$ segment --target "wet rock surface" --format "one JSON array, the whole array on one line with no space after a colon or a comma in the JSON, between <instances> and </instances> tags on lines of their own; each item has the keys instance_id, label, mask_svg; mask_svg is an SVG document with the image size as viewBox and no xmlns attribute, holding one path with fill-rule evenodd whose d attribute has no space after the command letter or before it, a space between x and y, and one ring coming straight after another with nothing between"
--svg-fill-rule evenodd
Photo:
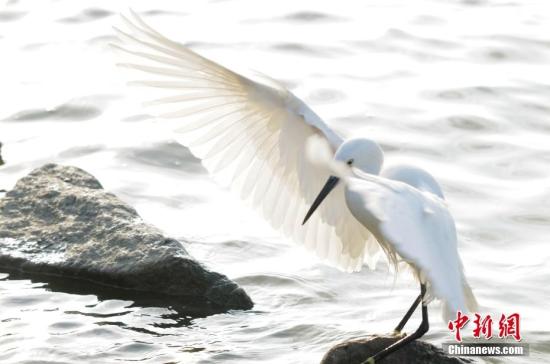
<instances>
[{"instance_id":1,"label":"wet rock surface","mask_svg":"<svg viewBox=\"0 0 550 364\"><path fill-rule=\"evenodd\" d=\"M400 338L396 336L370 336L364 339L347 341L339 344L330 349L322 359L321 364L360 364L379 351L390 345ZM472 363L473 361L461 358L447 356L440 348L422 341L415 341L391 354L377 363L384 364L457 364Z\"/></svg>"},{"instance_id":2,"label":"wet rock surface","mask_svg":"<svg viewBox=\"0 0 550 364\"><path fill-rule=\"evenodd\" d=\"M0 268L32 274L67 277L81 281L83 286L98 284L143 293L152 293L160 296L181 297L182 302L192 300L220 310L252 308L253 303L243 289L223 275L208 270L188 254L180 242L165 236L156 228L143 222L135 210L112 194L105 191L95 177L78 168L47 164L19 180L14 188L0 199Z\"/></svg>"}]
</instances>

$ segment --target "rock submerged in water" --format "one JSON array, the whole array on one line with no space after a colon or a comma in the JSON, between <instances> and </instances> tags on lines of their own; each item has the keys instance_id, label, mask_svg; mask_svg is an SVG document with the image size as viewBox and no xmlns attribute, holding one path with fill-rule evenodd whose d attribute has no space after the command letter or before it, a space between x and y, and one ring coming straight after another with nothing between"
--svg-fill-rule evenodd
<instances>
[{"instance_id":1,"label":"rock submerged in water","mask_svg":"<svg viewBox=\"0 0 550 364\"><path fill-rule=\"evenodd\" d=\"M396 336L379 336L375 335L363 339L348 341L339 344L330 349L325 355L320 364L359 364L366 360L377 352L392 344L400 338ZM461 358L448 356L440 349L430 344L420 341L415 341L391 354L378 363L383 364L457 364L472 363L472 361Z\"/></svg>"},{"instance_id":2,"label":"rock submerged in water","mask_svg":"<svg viewBox=\"0 0 550 364\"><path fill-rule=\"evenodd\" d=\"M143 222L135 210L112 194L105 191L93 176L78 168L53 164L47 164L19 180L14 188L0 199L0 268L44 275L64 276L140 292L149 292L205 302L210 306L223 310L232 309L249 309L253 307L252 301L243 289L223 275L206 269L189 255L180 242L166 237L157 229Z\"/></svg>"}]
</instances>

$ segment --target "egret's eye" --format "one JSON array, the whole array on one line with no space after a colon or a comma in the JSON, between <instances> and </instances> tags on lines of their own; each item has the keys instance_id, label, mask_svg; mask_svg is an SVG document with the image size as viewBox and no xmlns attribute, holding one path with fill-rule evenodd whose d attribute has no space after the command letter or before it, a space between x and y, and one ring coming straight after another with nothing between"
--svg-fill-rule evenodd
<instances>
[{"instance_id":1,"label":"egret's eye","mask_svg":"<svg viewBox=\"0 0 550 364\"><path fill-rule=\"evenodd\" d=\"M353 159L349 159L347 162L347 165L350 166L351 166L354 160Z\"/></svg>"}]
</instances>

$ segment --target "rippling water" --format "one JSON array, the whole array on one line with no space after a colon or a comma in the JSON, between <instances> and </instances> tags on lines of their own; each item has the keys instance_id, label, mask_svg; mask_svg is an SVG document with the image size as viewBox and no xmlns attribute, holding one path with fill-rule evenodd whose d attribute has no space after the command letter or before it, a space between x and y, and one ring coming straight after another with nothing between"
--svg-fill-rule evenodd
<instances>
[{"instance_id":1,"label":"rippling water","mask_svg":"<svg viewBox=\"0 0 550 364\"><path fill-rule=\"evenodd\" d=\"M230 67L257 69L282 81L339 131L363 134L380 141L389 160L411 162L430 170L442 184L457 223L461 252L468 276L484 312L496 314L518 312L522 315L523 341L531 345L531 357L508 361L516 363L550 363L549 267L550 177L550 8L547 1L340 1L327 4L316 2L254 1L116 2L92 0L24 1L10 0L0 8L0 135L6 165L0 168L0 189L10 189L16 180L47 161L80 166L98 177L104 186L138 209L143 218L175 237L197 241L188 246L189 251L213 269L226 273L249 292L256 304L253 311L190 318L175 305L117 299L71 285L0 273L0 363L73 362L107 363L137 361L152 363L316 363L335 342L392 329L418 291L414 281L404 273L395 281L382 263L376 270L350 275L333 270L279 237L234 198L212 183L197 160L153 125L127 94L107 45L113 38L111 26L118 22L116 14L131 5L160 30ZM440 317L438 305L431 306L432 328L426 339L436 344L452 339Z\"/></svg>"}]
</instances>

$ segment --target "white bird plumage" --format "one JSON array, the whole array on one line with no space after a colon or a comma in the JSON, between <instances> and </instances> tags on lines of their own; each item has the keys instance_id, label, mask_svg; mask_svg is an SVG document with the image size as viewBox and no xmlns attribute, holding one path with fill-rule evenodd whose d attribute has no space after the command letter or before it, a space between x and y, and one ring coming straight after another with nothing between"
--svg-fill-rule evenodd
<instances>
[{"instance_id":1,"label":"white bird plumage","mask_svg":"<svg viewBox=\"0 0 550 364\"><path fill-rule=\"evenodd\" d=\"M177 140L188 147L217 179L237 192L259 210L273 226L317 253L319 257L346 271L359 271L365 260L373 268L381 248L394 265L404 260L412 266L421 282L427 283L428 294L443 300L448 307L443 313L475 307L475 298L465 279L458 253L455 227L438 184L428 173L414 167L394 167L380 172L383 161L382 150L373 142L362 138L345 141L325 124L307 105L278 83L266 77L253 80L238 74L166 38L143 22L135 13L130 20L124 17L125 31L116 29L121 43L113 45L126 60L119 65L150 77L131 83L146 86L156 98L146 104L153 108L153 115L165 119L161 122L174 131ZM319 163L308 159L307 142L313 136L323 141L337 161L348 162L361 172L343 176L345 183L338 184L319 206L306 225L302 226L301 221L335 167L328 163Z\"/></svg>"},{"instance_id":2,"label":"white bird plumage","mask_svg":"<svg viewBox=\"0 0 550 364\"><path fill-rule=\"evenodd\" d=\"M164 119L162 123L175 132L176 140L189 147L193 154L200 158L207 169L218 181L236 191L262 213L271 225L340 269L347 271L360 271L365 259L370 267L374 267L380 249L371 233L352 216L345 203L343 188L330 196L307 226L301 226L300 222L324 181L330 174L330 170L312 163L306 158L305 147L307 139L313 135L319 135L326 139L335 151L344 141L324 123L307 105L278 83L265 77L254 81L229 70L164 37L143 22L136 14L132 14L132 20L123 17L126 30L116 30L122 43L114 45L124 59L120 66L141 72L150 78L130 82L149 87L155 100L146 103L154 115Z\"/></svg>"},{"instance_id":3,"label":"white bird plumage","mask_svg":"<svg viewBox=\"0 0 550 364\"><path fill-rule=\"evenodd\" d=\"M383 160L383 152L375 142L367 139L354 139L344 142L332 158L329 154L327 143L318 138L313 138L308 143L307 153L319 165L328 165L334 174L344 181L346 203L353 216L371 231L384 251L391 265L397 268L401 262L406 263L412 268L416 278L427 287L426 303L436 297L444 302L443 316L445 321L458 310L474 312L477 308L477 302L463 272L463 268L457 247L457 236L454 220L449 211L440 186L430 174L423 170L414 166L398 165L382 170Z\"/></svg>"},{"instance_id":4,"label":"white bird plumage","mask_svg":"<svg viewBox=\"0 0 550 364\"><path fill-rule=\"evenodd\" d=\"M379 241L384 243L398 255L394 259L401 259L411 265L419 281L427 285L427 301L436 297L442 299L446 306L443 311L445 321L458 311L475 311L477 305L470 287L465 279L457 248L457 237L453 219L449 212L445 202L434 194L422 191L401 182L375 176L362 176L362 178L353 177L347 178L346 198L348 205L354 216L372 231Z\"/></svg>"}]
</instances>

